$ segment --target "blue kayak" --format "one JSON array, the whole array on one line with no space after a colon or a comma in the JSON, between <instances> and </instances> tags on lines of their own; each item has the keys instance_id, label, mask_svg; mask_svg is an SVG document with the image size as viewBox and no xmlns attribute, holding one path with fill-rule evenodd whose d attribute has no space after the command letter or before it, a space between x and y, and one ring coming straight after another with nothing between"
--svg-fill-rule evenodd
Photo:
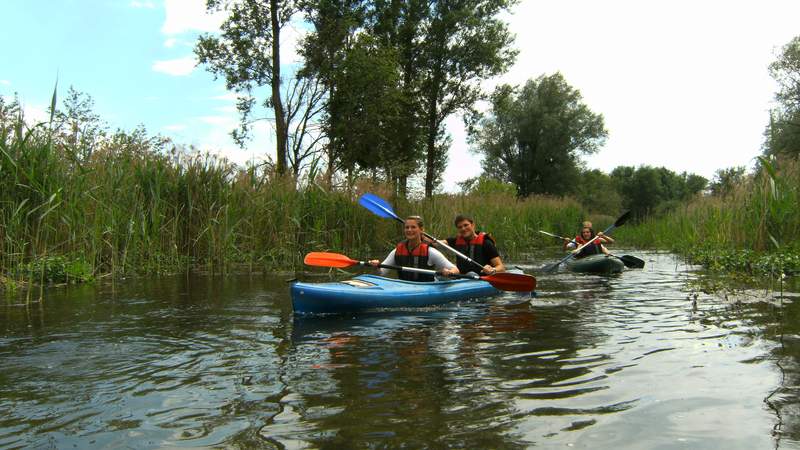
<instances>
[{"instance_id":1,"label":"blue kayak","mask_svg":"<svg viewBox=\"0 0 800 450\"><path fill-rule=\"evenodd\" d=\"M293 282L290 289L293 307L295 313L334 313L359 311L369 309L396 308L412 308L432 306L458 301L493 296L501 292L485 281L465 279L459 279L429 282L413 282L365 274L343 281L320 283Z\"/></svg>"}]
</instances>

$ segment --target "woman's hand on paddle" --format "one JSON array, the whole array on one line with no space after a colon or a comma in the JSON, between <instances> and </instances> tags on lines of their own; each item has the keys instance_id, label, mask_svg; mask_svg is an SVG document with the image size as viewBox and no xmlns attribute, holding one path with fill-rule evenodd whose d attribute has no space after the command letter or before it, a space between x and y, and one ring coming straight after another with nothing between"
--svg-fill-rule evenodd
<instances>
[{"instance_id":1,"label":"woman's hand on paddle","mask_svg":"<svg viewBox=\"0 0 800 450\"><path fill-rule=\"evenodd\" d=\"M380 263L380 261L376 259L375 259L367 261L369 264L374 267L378 267Z\"/></svg>"},{"instance_id":2,"label":"woman's hand on paddle","mask_svg":"<svg viewBox=\"0 0 800 450\"><path fill-rule=\"evenodd\" d=\"M453 267L453 268L443 269L439 272L444 276L456 275L460 273L457 267Z\"/></svg>"}]
</instances>

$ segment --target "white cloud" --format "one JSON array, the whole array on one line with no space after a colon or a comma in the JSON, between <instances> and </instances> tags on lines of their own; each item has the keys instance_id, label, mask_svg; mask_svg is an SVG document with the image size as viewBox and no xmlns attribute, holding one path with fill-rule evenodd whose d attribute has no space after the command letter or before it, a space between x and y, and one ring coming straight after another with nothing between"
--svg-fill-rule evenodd
<instances>
[{"instance_id":1,"label":"white cloud","mask_svg":"<svg viewBox=\"0 0 800 450\"><path fill-rule=\"evenodd\" d=\"M230 130L236 127L238 123L236 119L230 116L203 116L196 118L200 121L206 124L221 127L228 127Z\"/></svg>"},{"instance_id":2,"label":"white cloud","mask_svg":"<svg viewBox=\"0 0 800 450\"><path fill-rule=\"evenodd\" d=\"M187 128L186 125L180 124L175 124L171 125L167 125L163 127L163 129L172 132L177 132L185 130Z\"/></svg>"},{"instance_id":3,"label":"white cloud","mask_svg":"<svg viewBox=\"0 0 800 450\"><path fill-rule=\"evenodd\" d=\"M165 40L163 45L167 48L172 48L177 44L178 40L175 38L169 38Z\"/></svg>"},{"instance_id":4,"label":"white cloud","mask_svg":"<svg viewBox=\"0 0 800 450\"><path fill-rule=\"evenodd\" d=\"M191 74L195 67L196 63L194 56L188 56L186 57L170 60L158 61L154 62L152 68L155 72L159 72L174 76L185 76Z\"/></svg>"},{"instance_id":5,"label":"white cloud","mask_svg":"<svg viewBox=\"0 0 800 450\"><path fill-rule=\"evenodd\" d=\"M234 106L224 106L222 107L215 108L215 110L224 113L236 113L238 109Z\"/></svg>"},{"instance_id":6,"label":"white cloud","mask_svg":"<svg viewBox=\"0 0 800 450\"><path fill-rule=\"evenodd\" d=\"M212 97L211 98L215 100L234 101L236 101L238 97L236 93L230 92L228 93Z\"/></svg>"},{"instance_id":7,"label":"white cloud","mask_svg":"<svg viewBox=\"0 0 800 450\"><path fill-rule=\"evenodd\" d=\"M136 0L132 0L130 4L131 7L136 8L154 9L155 8L155 4L151 1L147 0L143 1Z\"/></svg>"},{"instance_id":8,"label":"white cloud","mask_svg":"<svg viewBox=\"0 0 800 450\"><path fill-rule=\"evenodd\" d=\"M10 80L0 79L0 85L10 86L11 84Z\"/></svg>"},{"instance_id":9,"label":"white cloud","mask_svg":"<svg viewBox=\"0 0 800 450\"><path fill-rule=\"evenodd\" d=\"M169 35L173 35L191 31L212 32L217 31L227 15L224 11L211 14L207 14L205 4L205 0L165 0L165 10L166 16L165 21L162 27L162 33Z\"/></svg>"}]
</instances>

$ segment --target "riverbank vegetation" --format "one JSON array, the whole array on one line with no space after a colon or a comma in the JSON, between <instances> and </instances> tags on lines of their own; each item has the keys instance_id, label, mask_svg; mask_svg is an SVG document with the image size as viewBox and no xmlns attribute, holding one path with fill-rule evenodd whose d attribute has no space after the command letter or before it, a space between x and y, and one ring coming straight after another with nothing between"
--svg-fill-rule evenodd
<instances>
[{"instance_id":1,"label":"riverbank vegetation","mask_svg":"<svg viewBox=\"0 0 800 450\"><path fill-rule=\"evenodd\" d=\"M742 167L720 169L710 185L707 194L671 208L669 214L656 214L643 219L639 225L618 231L624 240L640 246L672 249L687 255L696 262L717 270L742 272L753 274L776 274L780 276L800 273L800 161L800 35L784 46L778 58L768 69L780 88L775 96L776 107L766 128L763 152L750 174Z\"/></svg>"},{"instance_id":2,"label":"riverbank vegetation","mask_svg":"<svg viewBox=\"0 0 800 450\"><path fill-rule=\"evenodd\" d=\"M543 197L518 198L500 188L482 186L472 195L436 195L424 201L393 198L389 188L364 177L342 187L328 186L312 170L300 179L278 176L270 165L242 168L219 157L176 146L161 137L147 135L144 129L111 132L102 128L71 127L71 114L58 111L74 111L77 104L90 104L90 98L71 91L64 108L55 108L50 122L27 128L18 104L0 102L0 193L0 240L2 244L0 271L6 279L22 283L86 281L99 276L170 273L196 269L220 274L233 270L265 271L299 269L304 253L316 250L335 250L361 257L381 257L402 235L396 222L377 218L357 204L357 197L368 190L393 201L398 214L423 214L430 232L442 236L452 234L452 217L467 210L483 225L503 237L506 251L517 253L536 245L535 229L563 229L581 220L581 206L574 200Z\"/></svg>"}]
</instances>

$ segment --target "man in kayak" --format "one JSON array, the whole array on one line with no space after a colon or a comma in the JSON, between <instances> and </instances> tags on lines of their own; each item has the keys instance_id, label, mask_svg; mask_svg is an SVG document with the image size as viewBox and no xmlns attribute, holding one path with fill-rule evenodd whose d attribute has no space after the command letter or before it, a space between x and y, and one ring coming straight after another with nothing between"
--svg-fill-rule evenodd
<instances>
[{"instance_id":1,"label":"man in kayak","mask_svg":"<svg viewBox=\"0 0 800 450\"><path fill-rule=\"evenodd\" d=\"M454 223L458 231L458 235L454 237L450 237L445 240L440 242L453 248L483 266L482 273L488 275L493 275L497 273L507 271L500 257L493 238L488 234L484 232L476 232L475 224L473 219L464 215L459 215L454 219ZM457 266L460 272L464 274L473 271L478 267L463 258L457 258Z\"/></svg>"},{"instance_id":2,"label":"man in kayak","mask_svg":"<svg viewBox=\"0 0 800 450\"><path fill-rule=\"evenodd\" d=\"M576 236L573 242L572 241L565 239L564 248L566 250L572 250L576 259L596 254L602 253L609 256L609 252L603 244L605 235L601 232L595 236L593 228L589 226L584 226L581 231L580 235ZM578 247L583 245L590 241L593 240L589 244L582 248L579 252L575 253Z\"/></svg>"},{"instance_id":3,"label":"man in kayak","mask_svg":"<svg viewBox=\"0 0 800 450\"><path fill-rule=\"evenodd\" d=\"M377 259L368 261L371 265L377 267L379 264L428 269L432 267L443 275L458 274L458 268L437 250L422 242L423 228L423 222L421 216L408 216L404 222L404 232L406 240L397 244L396 248L389 253L382 263ZM407 271L400 271L398 275L400 279L410 281L435 281L434 277L430 275ZM388 275L389 269L381 268L381 275Z\"/></svg>"}]
</instances>

